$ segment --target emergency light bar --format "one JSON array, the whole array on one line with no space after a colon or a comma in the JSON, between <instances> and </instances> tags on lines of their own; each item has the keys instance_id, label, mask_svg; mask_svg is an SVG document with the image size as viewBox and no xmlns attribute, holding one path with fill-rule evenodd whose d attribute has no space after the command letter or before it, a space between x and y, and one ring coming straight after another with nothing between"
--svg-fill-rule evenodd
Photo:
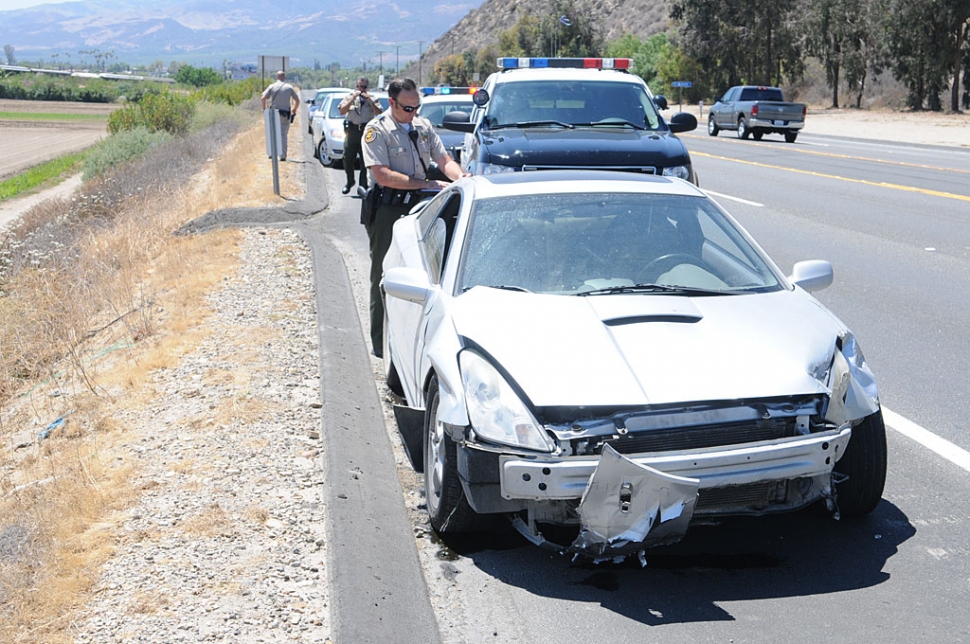
<instances>
[{"instance_id":1,"label":"emergency light bar","mask_svg":"<svg viewBox=\"0 0 970 644\"><path fill-rule=\"evenodd\" d=\"M442 87L422 87L421 92L423 96L438 95L463 94L473 94L479 89L476 87L440 86Z\"/></svg>"},{"instance_id":2,"label":"emergency light bar","mask_svg":"<svg viewBox=\"0 0 970 644\"><path fill-rule=\"evenodd\" d=\"M508 57L497 59L497 66L502 70L524 68L583 68L606 69L617 69L628 70L632 64L632 59L628 58L521 58Z\"/></svg>"}]
</instances>

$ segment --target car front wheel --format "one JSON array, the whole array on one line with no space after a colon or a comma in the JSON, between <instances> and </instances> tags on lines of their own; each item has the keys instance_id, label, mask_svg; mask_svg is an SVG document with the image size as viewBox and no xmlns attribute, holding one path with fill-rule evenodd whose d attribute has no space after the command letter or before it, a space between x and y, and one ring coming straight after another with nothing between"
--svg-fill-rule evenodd
<instances>
[{"instance_id":1,"label":"car front wheel","mask_svg":"<svg viewBox=\"0 0 970 644\"><path fill-rule=\"evenodd\" d=\"M860 516L868 513L875 509L881 499L884 488L887 471L887 448L884 422L880 410L864 419L861 423L854 427L846 452L834 467L835 471L847 477L837 487L837 501L840 513L844 517Z\"/></svg>"},{"instance_id":2,"label":"car front wheel","mask_svg":"<svg viewBox=\"0 0 970 644\"><path fill-rule=\"evenodd\" d=\"M437 377L430 382L425 415L424 440L424 471L426 499L431 525L440 534L468 532L472 529L476 515L466 500L457 469L457 446L446 433L442 423L438 419L439 391Z\"/></svg>"},{"instance_id":3,"label":"car front wheel","mask_svg":"<svg viewBox=\"0 0 970 644\"><path fill-rule=\"evenodd\" d=\"M713 115L710 115L708 121L708 132L709 136L717 136L720 130L715 121Z\"/></svg>"}]
</instances>

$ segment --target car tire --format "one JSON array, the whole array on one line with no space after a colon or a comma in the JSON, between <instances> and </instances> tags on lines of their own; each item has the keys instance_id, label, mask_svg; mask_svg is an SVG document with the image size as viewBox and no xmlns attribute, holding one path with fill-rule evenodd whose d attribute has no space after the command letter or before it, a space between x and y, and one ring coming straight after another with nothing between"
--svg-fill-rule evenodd
<instances>
[{"instance_id":1,"label":"car tire","mask_svg":"<svg viewBox=\"0 0 970 644\"><path fill-rule=\"evenodd\" d=\"M784 133L785 141L788 143L794 143L796 140L798 135L797 131L792 131Z\"/></svg>"},{"instance_id":2,"label":"car tire","mask_svg":"<svg viewBox=\"0 0 970 644\"><path fill-rule=\"evenodd\" d=\"M747 121L744 117L740 117L738 122L737 133L737 138L745 140L749 138L750 132L749 127Z\"/></svg>"},{"instance_id":3,"label":"car tire","mask_svg":"<svg viewBox=\"0 0 970 644\"><path fill-rule=\"evenodd\" d=\"M755 129L752 133L752 138L756 141L761 141L764 133L760 130Z\"/></svg>"},{"instance_id":4,"label":"car tire","mask_svg":"<svg viewBox=\"0 0 970 644\"><path fill-rule=\"evenodd\" d=\"M837 501L841 517L851 517L864 515L875 509L882 497L887 471L887 448L884 421L880 410L866 418L853 429L850 441L844 455L835 465L835 472L845 475L845 479L837 485Z\"/></svg>"},{"instance_id":5,"label":"car tire","mask_svg":"<svg viewBox=\"0 0 970 644\"><path fill-rule=\"evenodd\" d=\"M334 161L328 154L326 146L326 139L320 141L317 147L317 157L323 166L328 167L334 167Z\"/></svg>"},{"instance_id":6,"label":"car tire","mask_svg":"<svg viewBox=\"0 0 970 644\"><path fill-rule=\"evenodd\" d=\"M457 447L438 420L439 390L437 378L433 377L429 386L427 397L424 428L424 471L426 502L432 527L440 534L452 534L472 531L477 516L468 503L458 475L457 462Z\"/></svg>"},{"instance_id":7,"label":"car tire","mask_svg":"<svg viewBox=\"0 0 970 644\"><path fill-rule=\"evenodd\" d=\"M383 327L382 342L382 356L384 371L385 383L392 392L398 396L403 397L404 393L402 384L399 375L393 362L392 353L388 335L388 319L385 312Z\"/></svg>"},{"instance_id":8,"label":"car tire","mask_svg":"<svg viewBox=\"0 0 970 644\"><path fill-rule=\"evenodd\" d=\"M710 115L708 121L708 132L709 136L717 136L720 131L720 129L717 125L713 116L714 115Z\"/></svg>"}]
</instances>

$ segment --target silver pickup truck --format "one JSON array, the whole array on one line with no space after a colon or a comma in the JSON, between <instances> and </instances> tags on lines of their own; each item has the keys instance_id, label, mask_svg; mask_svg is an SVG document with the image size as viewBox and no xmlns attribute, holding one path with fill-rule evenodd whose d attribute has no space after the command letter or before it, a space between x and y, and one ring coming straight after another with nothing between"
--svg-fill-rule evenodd
<instances>
[{"instance_id":1,"label":"silver pickup truck","mask_svg":"<svg viewBox=\"0 0 970 644\"><path fill-rule=\"evenodd\" d=\"M708 134L715 137L722 130L736 130L738 138L746 139L750 136L759 141L765 133L783 134L787 143L793 143L796 139L799 131L804 125L806 106L800 103L785 102L781 89L775 87L753 86L736 86L729 89L723 96L715 98L715 103L710 109L708 121Z\"/></svg>"}]
</instances>

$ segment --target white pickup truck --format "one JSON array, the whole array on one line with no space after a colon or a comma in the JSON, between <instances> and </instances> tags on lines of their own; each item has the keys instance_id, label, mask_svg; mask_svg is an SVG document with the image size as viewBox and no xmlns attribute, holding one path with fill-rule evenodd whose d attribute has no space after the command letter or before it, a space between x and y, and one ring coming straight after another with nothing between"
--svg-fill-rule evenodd
<instances>
[{"instance_id":1,"label":"white pickup truck","mask_svg":"<svg viewBox=\"0 0 970 644\"><path fill-rule=\"evenodd\" d=\"M708 134L715 137L722 130L736 130L738 138L746 139L750 136L759 141L765 133L783 134L787 143L791 143L796 140L799 130L804 127L806 108L805 104L786 102L781 89L776 87L754 86L736 86L731 88L720 97L716 97L708 117Z\"/></svg>"}]
</instances>

